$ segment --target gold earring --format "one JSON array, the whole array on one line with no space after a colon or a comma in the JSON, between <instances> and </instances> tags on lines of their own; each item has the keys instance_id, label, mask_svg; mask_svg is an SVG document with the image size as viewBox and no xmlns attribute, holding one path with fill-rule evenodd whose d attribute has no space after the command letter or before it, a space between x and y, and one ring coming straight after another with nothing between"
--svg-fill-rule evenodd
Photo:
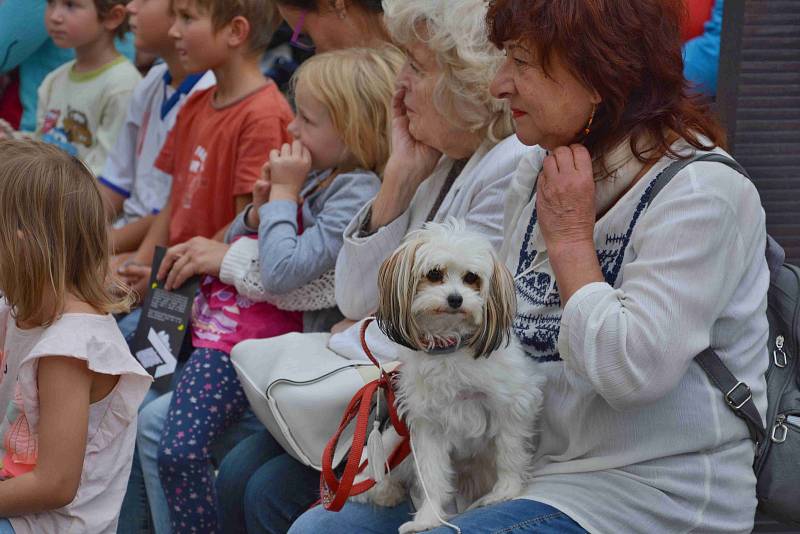
<instances>
[{"instance_id":1,"label":"gold earring","mask_svg":"<svg viewBox=\"0 0 800 534\"><path fill-rule=\"evenodd\" d=\"M591 130L591 128L597 107L596 104L593 104L593 108L587 124L584 130L584 136L588 136Z\"/></svg>"}]
</instances>

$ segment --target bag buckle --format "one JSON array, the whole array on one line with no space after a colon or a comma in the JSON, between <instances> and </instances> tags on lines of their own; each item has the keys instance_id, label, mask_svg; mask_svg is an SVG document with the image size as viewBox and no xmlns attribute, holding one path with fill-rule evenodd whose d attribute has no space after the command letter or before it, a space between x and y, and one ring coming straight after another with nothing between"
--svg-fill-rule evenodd
<instances>
[{"instance_id":1,"label":"bag buckle","mask_svg":"<svg viewBox=\"0 0 800 534\"><path fill-rule=\"evenodd\" d=\"M779 444L785 442L788 434L788 428L783 423L779 423L775 425L774 424L771 435L771 440L775 443Z\"/></svg>"},{"instance_id":2,"label":"bag buckle","mask_svg":"<svg viewBox=\"0 0 800 534\"><path fill-rule=\"evenodd\" d=\"M784 337L780 334L776 339L776 347L773 351L773 360L775 365L780 368L785 368L788 364L788 357L784 349Z\"/></svg>"},{"instance_id":3,"label":"bag buckle","mask_svg":"<svg viewBox=\"0 0 800 534\"><path fill-rule=\"evenodd\" d=\"M735 410L740 410L746 403L752 399L752 394L750 388L746 383L739 381L725 394L725 400L727 404ZM745 397L743 400L739 401L733 397L737 392L742 387L741 394Z\"/></svg>"}]
</instances>

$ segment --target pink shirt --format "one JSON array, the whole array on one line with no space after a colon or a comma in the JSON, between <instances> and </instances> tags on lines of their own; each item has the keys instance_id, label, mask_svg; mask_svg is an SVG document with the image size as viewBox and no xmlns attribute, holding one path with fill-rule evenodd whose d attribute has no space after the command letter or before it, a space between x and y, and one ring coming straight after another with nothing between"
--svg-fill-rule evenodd
<instances>
[{"instance_id":1,"label":"pink shirt","mask_svg":"<svg viewBox=\"0 0 800 534\"><path fill-rule=\"evenodd\" d=\"M209 275L204 277L192 308L192 343L195 348L219 349L229 354L235 344L246 339L263 339L281 335L291 332L303 332L303 312L284 311L267 302L255 302L244 296L239 294L234 286L226 284L217 278ZM251 239L254 237L246 236L241 239Z\"/></svg>"}]
</instances>

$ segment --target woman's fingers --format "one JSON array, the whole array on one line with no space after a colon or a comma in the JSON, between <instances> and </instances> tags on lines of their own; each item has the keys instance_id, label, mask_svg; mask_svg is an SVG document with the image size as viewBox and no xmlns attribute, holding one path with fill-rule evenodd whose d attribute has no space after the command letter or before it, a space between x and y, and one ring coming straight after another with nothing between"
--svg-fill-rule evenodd
<instances>
[{"instance_id":1,"label":"woman's fingers","mask_svg":"<svg viewBox=\"0 0 800 534\"><path fill-rule=\"evenodd\" d=\"M404 87L400 86L397 89L393 98L393 106L394 116L397 117L405 116L407 112L405 106L404 101L406 90Z\"/></svg>"},{"instance_id":2,"label":"woman's fingers","mask_svg":"<svg viewBox=\"0 0 800 534\"><path fill-rule=\"evenodd\" d=\"M191 267L193 254L191 252L187 252L175 262L166 279L164 287L167 291L180 287L182 284L191 274L187 275L185 271L193 269Z\"/></svg>"},{"instance_id":3,"label":"woman's fingers","mask_svg":"<svg viewBox=\"0 0 800 534\"><path fill-rule=\"evenodd\" d=\"M543 166L543 171L540 176L538 184L543 184L542 175L544 175L545 180L549 178L555 180L559 173L559 168L555 157L552 153L544 159Z\"/></svg>"},{"instance_id":4,"label":"woman's fingers","mask_svg":"<svg viewBox=\"0 0 800 534\"><path fill-rule=\"evenodd\" d=\"M591 156L588 150L585 146L578 144L574 144L569 147L571 152L576 170L582 175L589 174L593 174L593 169Z\"/></svg>"},{"instance_id":5,"label":"woman's fingers","mask_svg":"<svg viewBox=\"0 0 800 534\"><path fill-rule=\"evenodd\" d=\"M175 262L185 253L188 246L186 242L169 248L167 251L158 271L157 276L157 280L163 280L172 267Z\"/></svg>"},{"instance_id":6,"label":"woman's fingers","mask_svg":"<svg viewBox=\"0 0 800 534\"><path fill-rule=\"evenodd\" d=\"M551 155L554 156L559 172L567 173L576 169L572 150L568 147L562 146L555 149Z\"/></svg>"}]
</instances>

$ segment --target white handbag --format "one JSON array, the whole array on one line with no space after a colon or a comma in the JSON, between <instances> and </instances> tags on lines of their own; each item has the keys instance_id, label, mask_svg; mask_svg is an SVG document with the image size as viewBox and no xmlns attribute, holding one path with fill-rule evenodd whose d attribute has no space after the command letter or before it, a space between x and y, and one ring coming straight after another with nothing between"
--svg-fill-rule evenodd
<instances>
[{"instance_id":1,"label":"white handbag","mask_svg":"<svg viewBox=\"0 0 800 534\"><path fill-rule=\"evenodd\" d=\"M324 448L336 431L349 403L359 389L379 376L379 368L359 354L349 337L359 325L355 325L345 334L314 333L304 334L292 333L270 339L245 341L236 345L231 354L231 359L253 410L259 419L289 455L308 466L320 471ZM353 428L349 428L339 441L335 451L333 465L337 466L346 455L352 442ZM375 344L384 347L383 354L392 354L391 342L370 328L367 339L376 338ZM397 365L396 361L383 364L385 371L392 371ZM348 355L349 359L332 350L329 345Z\"/></svg>"}]
</instances>

